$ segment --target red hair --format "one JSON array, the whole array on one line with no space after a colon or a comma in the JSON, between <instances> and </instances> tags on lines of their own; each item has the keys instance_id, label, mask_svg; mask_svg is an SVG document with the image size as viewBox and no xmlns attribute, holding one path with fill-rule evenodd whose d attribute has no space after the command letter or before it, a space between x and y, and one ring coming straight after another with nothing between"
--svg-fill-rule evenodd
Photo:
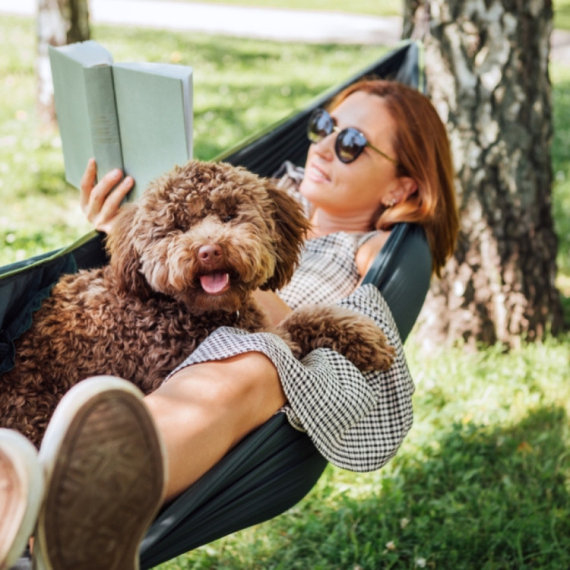
<instances>
[{"instance_id":1,"label":"red hair","mask_svg":"<svg viewBox=\"0 0 570 570\"><path fill-rule=\"evenodd\" d=\"M381 97L395 122L397 129L392 142L398 164L398 175L411 177L417 183L418 189L404 201L391 208L382 208L375 223L376 229L388 230L398 222L418 223L424 227L432 255L434 273L440 278L442 268L455 249L459 230L459 221L454 188L454 172L449 141L445 127L429 99L415 89L393 81L371 79L360 81L348 87L335 97L329 107L332 110L353 93L361 91Z\"/></svg>"}]
</instances>

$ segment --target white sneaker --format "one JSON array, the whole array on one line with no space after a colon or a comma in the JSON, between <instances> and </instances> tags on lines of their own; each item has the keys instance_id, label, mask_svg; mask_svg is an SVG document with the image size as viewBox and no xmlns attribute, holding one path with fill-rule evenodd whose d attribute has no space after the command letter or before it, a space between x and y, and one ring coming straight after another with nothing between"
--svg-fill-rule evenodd
<instances>
[{"instance_id":1,"label":"white sneaker","mask_svg":"<svg viewBox=\"0 0 570 570\"><path fill-rule=\"evenodd\" d=\"M27 438L15 431L1 428L0 433L0 570L5 570L11 567L17 560L24 550L35 525L42 501L44 484L42 468L38 460L37 450Z\"/></svg>"},{"instance_id":2,"label":"white sneaker","mask_svg":"<svg viewBox=\"0 0 570 570\"><path fill-rule=\"evenodd\" d=\"M44 436L39 455L45 471L46 485L44 505L39 515L34 546L34 568L41 570L134 570L139 568L139 544L162 503L166 477L165 452L153 420L142 400L143 395L133 384L117 378L102 376L82 381L68 392L57 407Z\"/></svg>"}]
</instances>

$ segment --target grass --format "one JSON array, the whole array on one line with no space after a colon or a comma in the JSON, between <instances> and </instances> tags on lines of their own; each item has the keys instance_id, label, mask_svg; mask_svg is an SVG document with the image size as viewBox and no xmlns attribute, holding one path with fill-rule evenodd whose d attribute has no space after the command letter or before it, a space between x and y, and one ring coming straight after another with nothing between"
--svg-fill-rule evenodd
<instances>
[{"instance_id":1,"label":"grass","mask_svg":"<svg viewBox=\"0 0 570 570\"><path fill-rule=\"evenodd\" d=\"M570 28L570 0L553 0L554 14L554 28L569 30Z\"/></svg>"},{"instance_id":2,"label":"grass","mask_svg":"<svg viewBox=\"0 0 570 570\"><path fill-rule=\"evenodd\" d=\"M199 0L203 2L213 4L222 4L244 6L322 11L344 12L367 15L380 16L401 16L402 14L404 0L357 0L350 2L343 0ZM553 0L554 16L554 27L559 29L570 30L570 0ZM178 0L190 2L195 0Z\"/></svg>"},{"instance_id":3,"label":"grass","mask_svg":"<svg viewBox=\"0 0 570 570\"><path fill-rule=\"evenodd\" d=\"M343 12L372 15L377 16L397 16L401 15L402 11L403 0L356 0L352 2L348 2L344 0L201 0L201 2L212 4L221 4L253 7L274 8L301 10ZM190 2L195 0L178 0Z\"/></svg>"},{"instance_id":4,"label":"grass","mask_svg":"<svg viewBox=\"0 0 570 570\"><path fill-rule=\"evenodd\" d=\"M557 285L563 295L562 299L566 318L566 322L570 322L570 68L559 65L551 65L551 76L553 84L553 112L554 134L552 145L552 164L554 180L553 189L553 213L556 231L559 241L557 261L559 271L557 279Z\"/></svg>"},{"instance_id":5,"label":"grass","mask_svg":"<svg viewBox=\"0 0 570 570\"><path fill-rule=\"evenodd\" d=\"M313 491L299 505L274 520L230 536L160 566L161 570L196 569L417 569L567 569L570 565L570 456L568 420L570 397L570 338L566 336L505 354L493 347L468 355L456 349L425 357L411 339L405 348L416 385L414 426L396 458L381 472L356 474L329 467ZM178 34L97 27L94 36L111 49L119 62L131 58L189 63L196 68L196 152L202 158L210 158L248 134L276 120L379 55L378 48L288 45ZM0 18L0 264L67 244L88 229L78 209L77 191L64 184L60 142L54 133L39 133L34 119L34 22L25 19ZM555 137L553 146L554 214L560 241L561 284L570 281L570 70L553 66Z\"/></svg>"}]
</instances>

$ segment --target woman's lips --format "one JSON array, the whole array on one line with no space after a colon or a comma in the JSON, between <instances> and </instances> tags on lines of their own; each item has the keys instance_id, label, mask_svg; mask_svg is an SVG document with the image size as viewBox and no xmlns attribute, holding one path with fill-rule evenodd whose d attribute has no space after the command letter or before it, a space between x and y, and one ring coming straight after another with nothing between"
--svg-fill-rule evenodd
<instances>
[{"instance_id":1,"label":"woman's lips","mask_svg":"<svg viewBox=\"0 0 570 570\"><path fill-rule=\"evenodd\" d=\"M316 182L330 181L330 178L318 167L314 165L310 165L306 171L306 175L312 180Z\"/></svg>"}]
</instances>

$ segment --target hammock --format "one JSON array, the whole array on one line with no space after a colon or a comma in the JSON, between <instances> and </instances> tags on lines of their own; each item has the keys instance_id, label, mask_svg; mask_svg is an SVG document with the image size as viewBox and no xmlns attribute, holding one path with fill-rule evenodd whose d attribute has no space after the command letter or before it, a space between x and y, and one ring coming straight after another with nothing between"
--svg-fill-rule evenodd
<instances>
[{"instance_id":1,"label":"hammock","mask_svg":"<svg viewBox=\"0 0 570 570\"><path fill-rule=\"evenodd\" d=\"M278 414L243 440L206 474L159 514L141 545L141 568L149 568L233 532L269 519L292 507L311 490L326 466L326 460L318 453L308 437L290 426L284 414ZM13 366L14 358L13 340L30 327L33 314L61 274L102 265L107 262L100 234L93 232L69 247L0 268L0 374ZM406 43L350 79L319 97L311 105L221 156L217 159L244 166L261 176L271 176L286 159L303 165L309 145L305 135L307 119L314 108L321 106L342 89L361 77L371 75L393 79L421 89L424 85L420 63L421 47L417 42ZM377 285L389 305L403 341L408 335L419 313L427 292L431 275L431 257L423 229L417 226L400 224L393 229L388 240L363 281Z\"/></svg>"}]
</instances>

